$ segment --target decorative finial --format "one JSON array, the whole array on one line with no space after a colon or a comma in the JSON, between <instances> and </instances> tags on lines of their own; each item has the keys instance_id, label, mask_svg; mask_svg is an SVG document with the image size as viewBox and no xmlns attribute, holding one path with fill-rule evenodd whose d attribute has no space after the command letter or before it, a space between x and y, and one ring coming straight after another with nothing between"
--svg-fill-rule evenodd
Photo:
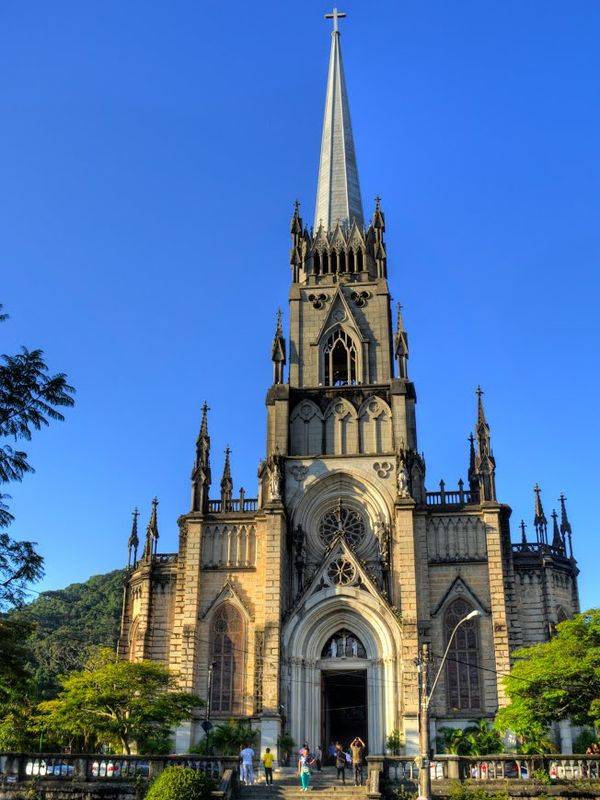
<instances>
[{"instance_id":1,"label":"decorative finial","mask_svg":"<svg viewBox=\"0 0 600 800\"><path fill-rule=\"evenodd\" d=\"M566 503L566 498L562 492L559 499L561 506L561 521L560 528L563 538L563 543L566 551L566 543L568 538L569 548L569 556L573 559L572 538L572 531L570 523L567 516Z\"/></svg>"},{"instance_id":2,"label":"decorative finial","mask_svg":"<svg viewBox=\"0 0 600 800\"><path fill-rule=\"evenodd\" d=\"M231 450L228 445L225 450L225 459L223 473L221 481L221 495L222 511L230 511L232 507L232 502L233 484L231 476L230 459Z\"/></svg>"},{"instance_id":3,"label":"decorative finial","mask_svg":"<svg viewBox=\"0 0 600 800\"><path fill-rule=\"evenodd\" d=\"M374 199L375 199L376 207L376 211L380 211L381 209L381 198L378 194Z\"/></svg>"},{"instance_id":4,"label":"decorative finial","mask_svg":"<svg viewBox=\"0 0 600 800\"><path fill-rule=\"evenodd\" d=\"M547 544L547 519L544 513L541 497L541 489L538 483L536 483L533 490L535 495L534 512L534 526L536 530L538 542L545 544Z\"/></svg>"},{"instance_id":5,"label":"decorative finial","mask_svg":"<svg viewBox=\"0 0 600 800\"><path fill-rule=\"evenodd\" d=\"M521 534L521 541L522 545L527 546L528 546L528 544L526 534L526 523L522 519L520 524Z\"/></svg>"},{"instance_id":6,"label":"decorative finial","mask_svg":"<svg viewBox=\"0 0 600 800\"><path fill-rule=\"evenodd\" d=\"M300 204L300 202L297 198L294 202L294 214L297 216L299 216Z\"/></svg>"},{"instance_id":7,"label":"decorative finial","mask_svg":"<svg viewBox=\"0 0 600 800\"><path fill-rule=\"evenodd\" d=\"M138 523L139 511L137 507L135 507L132 513L132 527L128 542L128 567L135 566L137 559L137 553L139 544L138 529Z\"/></svg>"},{"instance_id":8,"label":"decorative finial","mask_svg":"<svg viewBox=\"0 0 600 800\"><path fill-rule=\"evenodd\" d=\"M339 33L338 20L346 17L348 15L343 12L339 12L337 8L334 8L332 12L324 15L325 19L333 19L333 28L332 33Z\"/></svg>"},{"instance_id":9,"label":"decorative finial","mask_svg":"<svg viewBox=\"0 0 600 800\"><path fill-rule=\"evenodd\" d=\"M563 542L559 528L558 523L558 514L554 508L551 515L553 522L553 536L552 547L557 550L563 551Z\"/></svg>"}]
</instances>

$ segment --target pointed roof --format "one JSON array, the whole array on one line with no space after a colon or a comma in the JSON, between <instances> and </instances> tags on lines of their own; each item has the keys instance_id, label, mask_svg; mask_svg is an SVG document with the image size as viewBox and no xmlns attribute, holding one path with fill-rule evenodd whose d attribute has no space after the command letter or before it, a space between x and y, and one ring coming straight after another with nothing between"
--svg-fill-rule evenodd
<instances>
[{"instance_id":1,"label":"pointed roof","mask_svg":"<svg viewBox=\"0 0 600 800\"><path fill-rule=\"evenodd\" d=\"M285 364L286 360L285 345L285 340L283 336L282 319L282 312L280 307L277 312L277 316L276 329L272 346L272 360L275 362L281 362Z\"/></svg>"},{"instance_id":2,"label":"pointed roof","mask_svg":"<svg viewBox=\"0 0 600 800\"><path fill-rule=\"evenodd\" d=\"M563 534L571 535L572 531L570 523L567 516L566 503L566 497L562 493L559 498L561 506L561 520L560 529Z\"/></svg>"},{"instance_id":3,"label":"pointed roof","mask_svg":"<svg viewBox=\"0 0 600 800\"><path fill-rule=\"evenodd\" d=\"M558 523L558 516L556 510L553 510L551 515L553 522L553 538L552 545L554 549L562 550L563 546L563 542Z\"/></svg>"},{"instance_id":4,"label":"pointed roof","mask_svg":"<svg viewBox=\"0 0 600 800\"><path fill-rule=\"evenodd\" d=\"M137 521L139 516L139 511L137 506L132 513L133 520L132 521L132 527L130 536L128 542L128 547L131 549L135 549L139 546L138 525Z\"/></svg>"},{"instance_id":5,"label":"pointed roof","mask_svg":"<svg viewBox=\"0 0 600 800\"><path fill-rule=\"evenodd\" d=\"M222 498L227 497L230 501L233 487L231 472L230 458L231 450L228 445L225 450L225 458L223 472L221 482L221 492Z\"/></svg>"},{"instance_id":6,"label":"pointed roof","mask_svg":"<svg viewBox=\"0 0 600 800\"><path fill-rule=\"evenodd\" d=\"M534 487L535 500L534 505L534 526L536 530L539 542L546 543L547 533L547 519L544 512L541 497L541 487L536 483Z\"/></svg>"},{"instance_id":7,"label":"pointed roof","mask_svg":"<svg viewBox=\"0 0 600 800\"><path fill-rule=\"evenodd\" d=\"M341 53L340 38L337 22L339 17L346 16L335 9L327 18L333 18L334 24L331 36L331 45L319 167L314 227L316 231L321 224L327 231L333 228L338 220L351 225L354 220L363 227L364 220L355 150Z\"/></svg>"},{"instance_id":8,"label":"pointed roof","mask_svg":"<svg viewBox=\"0 0 600 800\"><path fill-rule=\"evenodd\" d=\"M397 322L395 334L395 355L408 355L408 339L406 330L404 324L402 312L402 306L399 301L397 304Z\"/></svg>"},{"instance_id":9,"label":"pointed roof","mask_svg":"<svg viewBox=\"0 0 600 800\"><path fill-rule=\"evenodd\" d=\"M151 536L153 540L157 540L159 536L157 520L157 507L159 503L158 498L155 497L152 501L152 509L150 519L148 524L147 533Z\"/></svg>"}]
</instances>

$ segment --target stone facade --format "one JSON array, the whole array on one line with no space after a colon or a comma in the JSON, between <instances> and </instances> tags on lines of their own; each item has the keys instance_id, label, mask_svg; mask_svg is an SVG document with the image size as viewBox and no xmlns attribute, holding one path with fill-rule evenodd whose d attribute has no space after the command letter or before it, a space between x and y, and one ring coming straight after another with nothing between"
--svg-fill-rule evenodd
<instances>
[{"instance_id":1,"label":"stone facade","mask_svg":"<svg viewBox=\"0 0 600 800\"><path fill-rule=\"evenodd\" d=\"M233 717L248 719L261 731L261 747L276 747L277 737L285 729L298 741L326 742L362 732L372 753L383 753L387 736L396 729L403 732L409 754L418 748L416 660L425 641L438 662L457 618L475 610L479 615L460 629L431 704L433 725L463 725L476 717L491 717L505 698L499 676L509 671L511 654L518 647L548 639L556 623L578 611L577 576L564 497L550 543L540 493L536 488L535 542L510 543L510 508L497 499L490 431L479 389L475 434L471 439L466 480L453 489L426 490L426 461L417 448L416 390L408 375L408 337L400 314L394 331L388 285L384 214L378 200L368 228L350 218L309 233L296 206L291 223L291 271L288 348L279 315L272 350L274 380L266 395L267 437L265 459L260 463L257 499L234 496L228 452L219 499L210 499L211 482L208 408L204 406L193 471L191 509L180 518L179 551L169 555L157 554L158 527L155 501L142 555L138 560L137 515L132 530L119 651L123 658L155 658L173 670L181 687L210 700L212 722ZM199 717L177 730L176 749L182 753L203 736ZM333 47L329 81L341 67L339 47ZM339 707L339 691L345 692L347 706Z\"/></svg>"}]
</instances>

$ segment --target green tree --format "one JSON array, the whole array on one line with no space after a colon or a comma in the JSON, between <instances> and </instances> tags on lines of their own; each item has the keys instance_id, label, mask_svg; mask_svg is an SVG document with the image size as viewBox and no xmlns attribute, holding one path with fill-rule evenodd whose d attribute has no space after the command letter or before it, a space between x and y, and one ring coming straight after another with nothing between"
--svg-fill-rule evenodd
<instances>
[{"instance_id":1,"label":"green tree","mask_svg":"<svg viewBox=\"0 0 600 800\"><path fill-rule=\"evenodd\" d=\"M547 739L546 731L553 722L568 718L576 725L593 727L600 719L600 609L591 609L557 625L556 634L550 641L519 650L515 653L516 661L509 675L503 679L511 703L498 712L495 724L499 731L513 731L523 742Z\"/></svg>"},{"instance_id":2,"label":"green tree","mask_svg":"<svg viewBox=\"0 0 600 800\"><path fill-rule=\"evenodd\" d=\"M82 669L91 651L98 646L115 648L119 633L123 588L124 571L116 571L102 575L93 576L84 583L71 584L64 589L44 592L32 602L10 613L9 618L29 624L32 631L26 639L26 664L31 673L33 682L32 693L38 699L51 699L59 689L58 676L74 670Z\"/></svg>"},{"instance_id":3,"label":"green tree","mask_svg":"<svg viewBox=\"0 0 600 800\"><path fill-rule=\"evenodd\" d=\"M464 729L445 727L440 728L439 746L446 753L458 755L484 755L501 753L503 749L502 741L498 731L491 727L486 719L481 719L473 722Z\"/></svg>"},{"instance_id":4,"label":"green tree","mask_svg":"<svg viewBox=\"0 0 600 800\"><path fill-rule=\"evenodd\" d=\"M59 409L74 406L74 388L68 384L65 373L49 374L42 349L29 350L23 347L20 353L13 355L4 354L0 359L0 484L22 480L25 474L34 471L25 451L13 448L11 442L31 440L33 431L49 425L49 421L61 421L65 418ZM11 538L5 530L0 535L0 611L9 607L22 604L27 584L39 579L43 573L43 562L32 541L18 541ZM0 528L7 528L14 519L7 506L8 494L0 494ZM0 313L0 323L8 319L6 314Z\"/></svg>"},{"instance_id":5,"label":"green tree","mask_svg":"<svg viewBox=\"0 0 600 800\"><path fill-rule=\"evenodd\" d=\"M501 753L503 750L503 744L498 731L491 727L487 720L481 719L475 722L465 730L466 739L470 747L469 754L476 756Z\"/></svg>"},{"instance_id":6,"label":"green tree","mask_svg":"<svg viewBox=\"0 0 600 800\"><path fill-rule=\"evenodd\" d=\"M173 728L203 704L201 699L193 694L177 691L173 677L167 668L155 662L147 661L130 662L119 660L109 648L99 648L89 659L84 669L73 672L60 679L61 690L56 698L41 702L38 707L37 723L39 727L52 732L58 739L67 744L78 738L88 747L100 744L111 746L120 745L128 755L134 745L141 746L145 741L166 739Z\"/></svg>"},{"instance_id":7,"label":"green tree","mask_svg":"<svg viewBox=\"0 0 600 800\"><path fill-rule=\"evenodd\" d=\"M216 726L210 735L210 743L215 752L221 755L237 755L242 747L246 744L251 744L255 742L258 735L258 731L252 729L248 722L232 719ZM195 749L198 752L203 752L204 743L200 742Z\"/></svg>"},{"instance_id":8,"label":"green tree","mask_svg":"<svg viewBox=\"0 0 600 800\"><path fill-rule=\"evenodd\" d=\"M445 727L439 727L438 746L441 752L456 755L469 755L471 744L468 738L468 729Z\"/></svg>"}]
</instances>

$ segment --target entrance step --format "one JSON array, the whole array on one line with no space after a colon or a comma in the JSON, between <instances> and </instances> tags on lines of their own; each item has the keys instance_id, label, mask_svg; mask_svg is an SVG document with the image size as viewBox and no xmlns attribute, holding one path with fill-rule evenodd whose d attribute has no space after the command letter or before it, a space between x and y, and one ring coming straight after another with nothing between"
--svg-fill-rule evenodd
<instances>
[{"instance_id":1,"label":"entrance step","mask_svg":"<svg viewBox=\"0 0 600 800\"><path fill-rule=\"evenodd\" d=\"M296 770L292 768L280 768L274 771L274 782L272 786L267 786L264 782L264 776L261 774L257 783L253 786L240 786L240 795L243 800L306 800L306 795L310 793L319 796L319 800L361 800L367 796L367 786L354 786L350 775L347 775L347 784L343 784L338 780L335 770L331 769L312 773L309 792L302 792Z\"/></svg>"}]
</instances>

